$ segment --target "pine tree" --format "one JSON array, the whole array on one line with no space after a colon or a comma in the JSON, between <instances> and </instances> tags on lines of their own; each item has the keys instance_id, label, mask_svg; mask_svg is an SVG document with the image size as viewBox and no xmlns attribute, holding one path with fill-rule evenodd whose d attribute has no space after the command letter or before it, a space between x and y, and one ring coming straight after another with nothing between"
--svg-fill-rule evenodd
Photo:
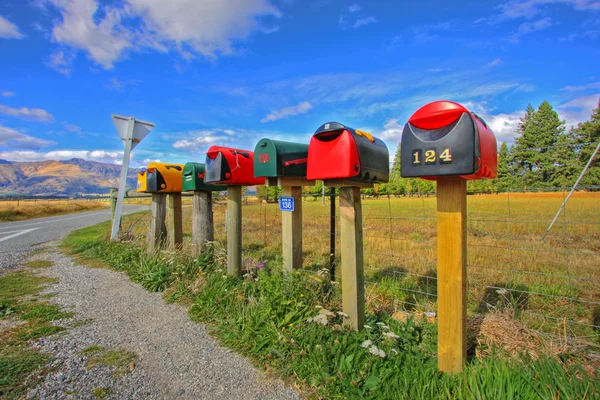
<instances>
[{"instance_id":1,"label":"pine tree","mask_svg":"<svg viewBox=\"0 0 600 400\"><path fill-rule=\"evenodd\" d=\"M498 154L498 174L497 178L495 182L495 189L501 191L511 188L513 178L512 174L511 159L512 157L507 144L504 141L501 145L500 150Z\"/></svg>"},{"instance_id":2,"label":"pine tree","mask_svg":"<svg viewBox=\"0 0 600 400\"><path fill-rule=\"evenodd\" d=\"M557 140L555 150L553 154L554 169L552 179L552 185L555 187L569 187L573 185L582 167L581 163L576 151L577 140L575 136L572 128L567 134L561 134Z\"/></svg>"},{"instance_id":3,"label":"pine tree","mask_svg":"<svg viewBox=\"0 0 600 400\"><path fill-rule=\"evenodd\" d=\"M555 146L560 135L564 134L565 128L565 122L560 120L558 115L547 101L543 101L536 112L531 113L529 106L519 126L514 155L516 161L523 170L523 181L528 186L550 186L555 168L554 159L556 151Z\"/></svg>"},{"instance_id":4,"label":"pine tree","mask_svg":"<svg viewBox=\"0 0 600 400\"><path fill-rule=\"evenodd\" d=\"M396 181L400 179L401 179L401 143L399 143L396 150L394 157L391 174L390 181Z\"/></svg>"},{"instance_id":5,"label":"pine tree","mask_svg":"<svg viewBox=\"0 0 600 400\"><path fill-rule=\"evenodd\" d=\"M598 106L592 113L590 120L580 124L572 130L575 139L581 147L579 154L581 169L585 165L596 148L600 139L600 99L598 105ZM596 156L590 167L582 179L581 185L585 186L596 185L600 185L600 155L596 155Z\"/></svg>"}]
</instances>

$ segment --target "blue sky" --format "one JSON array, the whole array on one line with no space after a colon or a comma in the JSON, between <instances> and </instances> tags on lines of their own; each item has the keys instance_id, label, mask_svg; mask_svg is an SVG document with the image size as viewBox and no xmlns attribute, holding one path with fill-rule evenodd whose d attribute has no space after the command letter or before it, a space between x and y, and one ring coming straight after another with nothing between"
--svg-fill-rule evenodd
<instances>
[{"instance_id":1,"label":"blue sky","mask_svg":"<svg viewBox=\"0 0 600 400\"><path fill-rule=\"evenodd\" d=\"M213 144L252 149L261 137L308 142L313 131L326 121L335 120L383 138L393 154L406 120L416 109L430 101L444 99L459 101L483 116L501 141L512 142L516 125L526 106L548 100L569 125L586 120L600 97L600 0L419 1L263 0L4 0L0 5L0 159L23 161L76 158L119 163L123 148L109 116L114 113L154 122L157 128L134 150L134 167L154 160L178 162L203 161L206 149Z\"/></svg>"}]
</instances>

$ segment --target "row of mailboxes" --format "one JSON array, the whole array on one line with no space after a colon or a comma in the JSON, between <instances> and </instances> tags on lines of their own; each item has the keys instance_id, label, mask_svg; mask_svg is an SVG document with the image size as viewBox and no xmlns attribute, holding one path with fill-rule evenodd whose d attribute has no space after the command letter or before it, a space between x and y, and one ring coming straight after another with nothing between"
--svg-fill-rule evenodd
<instances>
[{"instance_id":1,"label":"row of mailboxes","mask_svg":"<svg viewBox=\"0 0 600 400\"><path fill-rule=\"evenodd\" d=\"M337 122L329 122L319 127L312 137L309 145L261 138L253 151L213 145L206 154L206 164L196 163L178 164L150 163L145 171L139 173L137 190L149 192L179 192L183 190L197 190L212 191L223 190L228 186L248 186L265 184L265 178L278 177L293 177L311 180L339 180L362 183L384 183L389 181L389 152L383 141L363 131L354 129ZM403 177L424 177L432 180L440 176L460 176L465 179L483 179L497 177L497 146L494 134L481 118L457 103L446 101L438 101L426 105L413 114L405 126L402 135L402 158L401 173Z\"/></svg>"}]
</instances>

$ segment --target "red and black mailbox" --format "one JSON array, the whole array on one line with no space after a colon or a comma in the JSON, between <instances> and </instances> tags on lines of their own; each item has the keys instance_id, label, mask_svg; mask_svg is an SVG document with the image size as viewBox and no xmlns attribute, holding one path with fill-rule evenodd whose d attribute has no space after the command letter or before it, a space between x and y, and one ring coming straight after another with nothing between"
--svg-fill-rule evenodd
<instances>
[{"instance_id":1,"label":"red and black mailbox","mask_svg":"<svg viewBox=\"0 0 600 400\"><path fill-rule=\"evenodd\" d=\"M494 179L497 175L497 143L494 134L484 121L479 116L457 103L450 101L436 101L422 107L411 116L404 128L402 135L401 177L424 177L431 179L442 176L459 176L465 179Z\"/></svg>"},{"instance_id":2,"label":"red and black mailbox","mask_svg":"<svg viewBox=\"0 0 600 400\"><path fill-rule=\"evenodd\" d=\"M383 183L389 181L389 152L383 141L363 131L353 129L336 122L329 122L318 128L311 139L308 149L307 180L332 180L339 179L369 183Z\"/></svg>"},{"instance_id":3,"label":"red and black mailbox","mask_svg":"<svg viewBox=\"0 0 600 400\"><path fill-rule=\"evenodd\" d=\"M226 185L234 185L243 186L262 185L266 182L264 177L258 178L254 177L254 153L251 151L219 146L212 146L208 151L206 157L204 183L216 183Z\"/></svg>"}]
</instances>

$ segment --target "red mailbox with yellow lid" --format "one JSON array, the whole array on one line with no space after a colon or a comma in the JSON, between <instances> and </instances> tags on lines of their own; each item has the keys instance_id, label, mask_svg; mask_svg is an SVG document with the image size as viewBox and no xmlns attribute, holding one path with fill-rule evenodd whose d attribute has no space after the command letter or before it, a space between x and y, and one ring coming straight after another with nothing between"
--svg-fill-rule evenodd
<instances>
[{"instance_id":1,"label":"red mailbox with yellow lid","mask_svg":"<svg viewBox=\"0 0 600 400\"><path fill-rule=\"evenodd\" d=\"M363 131L354 129L337 122L329 122L319 127L312 137L308 147L308 159L306 176L308 180L346 180L363 183L384 183L389 181L389 152L383 141Z\"/></svg>"},{"instance_id":2,"label":"red mailbox with yellow lid","mask_svg":"<svg viewBox=\"0 0 600 400\"><path fill-rule=\"evenodd\" d=\"M494 179L497 175L497 144L495 136L484 120L458 103L444 100L430 103L417 110L409 119L403 130L402 136L401 173L402 177L422 177L433 180L443 176L459 176L464 179L472 180L481 179Z\"/></svg>"},{"instance_id":3,"label":"red mailbox with yellow lid","mask_svg":"<svg viewBox=\"0 0 600 400\"><path fill-rule=\"evenodd\" d=\"M205 171L204 182L233 186L243 186L262 185L266 182L264 177L254 177L254 154L252 151L226 147L218 146L211 146L206 155Z\"/></svg>"}]
</instances>

